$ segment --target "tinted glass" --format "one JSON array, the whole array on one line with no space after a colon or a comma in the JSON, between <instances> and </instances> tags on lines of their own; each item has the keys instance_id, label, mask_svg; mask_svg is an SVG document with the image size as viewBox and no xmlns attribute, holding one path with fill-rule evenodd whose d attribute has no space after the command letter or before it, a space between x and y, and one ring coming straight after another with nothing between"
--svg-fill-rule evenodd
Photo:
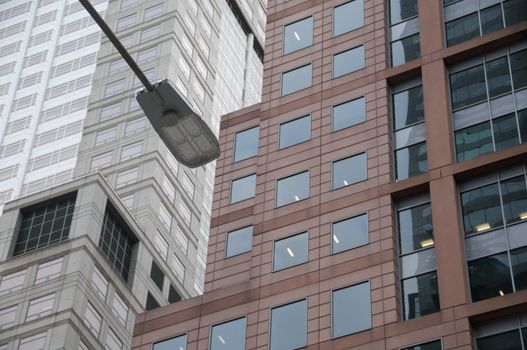
<instances>
[{"instance_id":1,"label":"tinted glass","mask_svg":"<svg viewBox=\"0 0 527 350\"><path fill-rule=\"evenodd\" d=\"M355 217L336 222L332 224L332 253L336 253L367 244L369 242L368 233L368 217L366 213Z\"/></svg>"},{"instance_id":2,"label":"tinted glass","mask_svg":"<svg viewBox=\"0 0 527 350\"><path fill-rule=\"evenodd\" d=\"M333 131L335 131L358 124L366 120L365 103L365 99L366 98L363 97L350 101L334 106L332 111L333 123Z\"/></svg>"},{"instance_id":3,"label":"tinted glass","mask_svg":"<svg viewBox=\"0 0 527 350\"><path fill-rule=\"evenodd\" d=\"M527 219L527 190L524 175L500 182L502 200L503 204L503 209L505 216L505 222L508 224Z\"/></svg>"},{"instance_id":4,"label":"tinted glass","mask_svg":"<svg viewBox=\"0 0 527 350\"><path fill-rule=\"evenodd\" d=\"M466 234L481 232L488 230L492 228L499 227L503 225L499 192L497 183L485 186L462 193L461 197L464 226Z\"/></svg>"},{"instance_id":5,"label":"tinted glass","mask_svg":"<svg viewBox=\"0 0 527 350\"><path fill-rule=\"evenodd\" d=\"M332 296L332 337L338 337L362 331L372 327L371 316L371 306L370 283L366 282L361 284L333 291Z\"/></svg>"},{"instance_id":6,"label":"tinted glass","mask_svg":"<svg viewBox=\"0 0 527 350\"><path fill-rule=\"evenodd\" d=\"M334 189L349 185L358 182L362 181L367 179L367 162L366 153L362 153L352 157L333 162L333 187Z\"/></svg>"},{"instance_id":7,"label":"tinted glass","mask_svg":"<svg viewBox=\"0 0 527 350\"><path fill-rule=\"evenodd\" d=\"M485 82L485 74L483 69L483 65L479 65L450 75L450 80L452 103L452 108L455 110L487 99L487 96Z\"/></svg>"},{"instance_id":8,"label":"tinted glass","mask_svg":"<svg viewBox=\"0 0 527 350\"><path fill-rule=\"evenodd\" d=\"M396 151L396 176L398 180L404 179L424 173L428 171L426 142L422 142Z\"/></svg>"},{"instance_id":9,"label":"tinted glass","mask_svg":"<svg viewBox=\"0 0 527 350\"><path fill-rule=\"evenodd\" d=\"M284 29L284 54L292 52L308 46L312 45L313 41L313 18L309 17L302 20L286 25Z\"/></svg>"},{"instance_id":10,"label":"tinted glass","mask_svg":"<svg viewBox=\"0 0 527 350\"><path fill-rule=\"evenodd\" d=\"M160 290L163 290L164 279L164 275L163 272L159 266L153 261L152 262L151 271L150 276L153 282L157 285Z\"/></svg>"},{"instance_id":11,"label":"tinted glass","mask_svg":"<svg viewBox=\"0 0 527 350\"><path fill-rule=\"evenodd\" d=\"M276 203L277 207L281 206L301 200L309 197L309 172L308 171L301 173L285 178L277 180Z\"/></svg>"},{"instance_id":12,"label":"tinted glass","mask_svg":"<svg viewBox=\"0 0 527 350\"><path fill-rule=\"evenodd\" d=\"M486 153L493 152L492 136L489 122L484 122L455 132L455 136L457 160L459 162L472 159Z\"/></svg>"},{"instance_id":13,"label":"tinted glass","mask_svg":"<svg viewBox=\"0 0 527 350\"><path fill-rule=\"evenodd\" d=\"M308 261L308 233L306 232L300 234L282 239L274 242L273 261L273 270L276 271L292 266L304 263Z\"/></svg>"},{"instance_id":14,"label":"tinted glass","mask_svg":"<svg viewBox=\"0 0 527 350\"><path fill-rule=\"evenodd\" d=\"M424 115L423 92L422 85L420 85L395 94L393 94L393 109L395 125L395 129L399 129L419 122L424 121Z\"/></svg>"},{"instance_id":15,"label":"tinted glass","mask_svg":"<svg viewBox=\"0 0 527 350\"><path fill-rule=\"evenodd\" d=\"M307 300L302 300L297 302L283 306L274 308L271 311L271 325L269 347L270 350L285 350L296 349L305 346L307 341Z\"/></svg>"},{"instance_id":16,"label":"tinted glass","mask_svg":"<svg viewBox=\"0 0 527 350\"><path fill-rule=\"evenodd\" d=\"M485 299L498 296L512 292L512 287L511 278L507 253L503 253L468 262L468 266L471 292L473 302Z\"/></svg>"},{"instance_id":17,"label":"tinted glass","mask_svg":"<svg viewBox=\"0 0 527 350\"><path fill-rule=\"evenodd\" d=\"M250 251L252 247L253 226L250 226L227 233L227 238L226 257L237 255L242 253Z\"/></svg>"},{"instance_id":18,"label":"tinted glass","mask_svg":"<svg viewBox=\"0 0 527 350\"><path fill-rule=\"evenodd\" d=\"M521 138L521 142L523 143L527 142L527 109L522 110L517 112L519 126L519 130Z\"/></svg>"},{"instance_id":19,"label":"tinted glass","mask_svg":"<svg viewBox=\"0 0 527 350\"><path fill-rule=\"evenodd\" d=\"M440 310L438 289L437 286L437 276L436 272L432 272L415 277L403 280L404 310L405 319L410 319L426 315Z\"/></svg>"},{"instance_id":20,"label":"tinted glass","mask_svg":"<svg viewBox=\"0 0 527 350\"><path fill-rule=\"evenodd\" d=\"M406 254L419 249L431 247L434 245L432 219L431 203L421 205L400 211L398 213L399 234L400 248L401 254Z\"/></svg>"},{"instance_id":21,"label":"tinted glass","mask_svg":"<svg viewBox=\"0 0 527 350\"><path fill-rule=\"evenodd\" d=\"M497 5L489 7L480 11L481 27L483 35L499 30L503 28L503 19L501 9L501 4L497 4Z\"/></svg>"},{"instance_id":22,"label":"tinted glass","mask_svg":"<svg viewBox=\"0 0 527 350\"><path fill-rule=\"evenodd\" d=\"M232 181L231 190L231 204L234 203L251 198L255 196L256 182L256 175L255 174L238 179Z\"/></svg>"},{"instance_id":23,"label":"tinted glass","mask_svg":"<svg viewBox=\"0 0 527 350\"><path fill-rule=\"evenodd\" d=\"M411 61L420 57L420 43L419 34L416 34L391 43L391 50L392 66L397 66L405 63Z\"/></svg>"},{"instance_id":24,"label":"tinted glass","mask_svg":"<svg viewBox=\"0 0 527 350\"><path fill-rule=\"evenodd\" d=\"M511 91L511 82L509 69L509 65L507 57L503 57L486 63L487 84L489 95L490 97L494 97Z\"/></svg>"},{"instance_id":25,"label":"tinted glass","mask_svg":"<svg viewBox=\"0 0 527 350\"><path fill-rule=\"evenodd\" d=\"M495 119L492 121L494 132L494 139L495 147L497 151L503 149L519 144L518 129L517 130L516 118L514 114L511 114L506 116Z\"/></svg>"},{"instance_id":26,"label":"tinted glass","mask_svg":"<svg viewBox=\"0 0 527 350\"><path fill-rule=\"evenodd\" d=\"M284 123L280 125L279 148L283 148L287 147L309 140L311 136L311 117L312 116L308 115L301 118L296 119L289 122Z\"/></svg>"},{"instance_id":27,"label":"tinted glass","mask_svg":"<svg viewBox=\"0 0 527 350\"><path fill-rule=\"evenodd\" d=\"M442 348L441 341L439 340L431 342L424 344L422 344L410 347L403 349L404 350L442 350Z\"/></svg>"},{"instance_id":28,"label":"tinted glass","mask_svg":"<svg viewBox=\"0 0 527 350\"><path fill-rule=\"evenodd\" d=\"M390 19L392 25L399 22L409 19L418 15L418 0L390 0Z\"/></svg>"},{"instance_id":29,"label":"tinted glass","mask_svg":"<svg viewBox=\"0 0 527 350\"><path fill-rule=\"evenodd\" d=\"M527 49L510 55L510 61L512 73L514 89L519 89L527 86Z\"/></svg>"},{"instance_id":30,"label":"tinted glass","mask_svg":"<svg viewBox=\"0 0 527 350\"><path fill-rule=\"evenodd\" d=\"M259 133L259 127L255 127L250 129L236 133L235 142L235 148L234 161L238 161L252 157L258 155Z\"/></svg>"},{"instance_id":31,"label":"tinted glass","mask_svg":"<svg viewBox=\"0 0 527 350\"><path fill-rule=\"evenodd\" d=\"M364 46L360 46L334 55L333 62L333 77L335 78L364 68L365 64Z\"/></svg>"},{"instance_id":32,"label":"tinted glass","mask_svg":"<svg viewBox=\"0 0 527 350\"><path fill-rule=\"evenodd\" d=\"M478 13L477 12L467 16L457 19L447 23L446 24L447 45L451 46L480 36Z\"/></svg>"},{"instance_id":33,"label":"tinted glass","mask_svg":"<svg viewBox=\"0 0 527 350\"><path fill-rule=\"evenodd\" d=\"M186 348L186 344L187 340L186 339L186 335L183 335L176 337L159 342L153 344L153 350L185 350Z\"/></svg>"},{"instance_id":34,"label":"tinted glass","mask_svg":"<svg viewBox=\"0 0 527 350\"><path fill-rule=\"evenodd\" d=\"M510 253L512 267L514 279L514 283L517 290L527 289L527 247L518 249L514 250L513 249Z\"/></svg>"},{"instance_id":35,"label":"tinted glass","mask_svg":"<svg viewBox=\"0 0 527 350\"><path fill-rule=\"evenodd\" d=\"M155 309L160 307L160 306L156 299L148 292L146 301L145 308L147 311Z\"/></svg>"},{"instance_id":36,"label":"tinted glass","mask_svg":"<svg viewBox=\"0 0 527 350\"><path fill-rule=\"evenodd\" d=\"M312 83L312 68L311 64L305 66L283 73L282 78L282 95L286 95L306 88L310 87Z\"/></svg>"},{"instance_id":37,"label":"tinted glass","mask_svg":"<svg viewBox=\"0 0 527 350\"><path fill-rule=\"evenodd\" d=\"M524 0L509 0L503 2L504 11L505 15L505 20L507 27L525 20L527 20L527 2Z\"/></svg>"},{"instance_id":38,"label":"tinted glass","mask_svg":"<svg viewBox=\"0 0 527 350\"><path fill-rule=\"evenodd\" d=\"M246 318L244 317L239 319L213 326L210 343L210 350L245 350L246 332Z\"/></svg>"},{"instance_id":39,"label":"tinted glass","mask_svg":"<svg viewBox=\"0 0 527 350\"><path fill-rule=\"evenodd\" d=\"M171 285L170 284L169 290L168 302L173 303L180 301L182 299L180 295L175 288Z\"/></svg>"},{"instance_id":40,"label":"tinted glass","mask_svg":"<svg viewBox=\"0 0 527 350\"><path fill-rule=\"evenodd\" d=\"M364 24L364 0L354 0L339 6L336 6L333 11L333 35L336 36L353 30L363 26Z\"/></svg>"},{"instance_id":41,"label":"tinted glass","mask_svg":"<svg viewBox=\"0 0 527 350\"><path fill-rule=\"evenodd\" d=\"M515 330L504 333L498 334L483 338L477 339L477 349L480 350L522 350L522 348L519 331L518 330Z\"/></svg>"}]
</instances>

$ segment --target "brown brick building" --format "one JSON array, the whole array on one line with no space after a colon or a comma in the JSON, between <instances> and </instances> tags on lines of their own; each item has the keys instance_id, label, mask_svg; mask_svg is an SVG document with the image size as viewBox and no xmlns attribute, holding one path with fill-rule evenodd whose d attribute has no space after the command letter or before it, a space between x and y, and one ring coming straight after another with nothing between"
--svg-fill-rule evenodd
<instances>
[{"instance_id":1,"label":"brown brick building","mask_svg":"<svg viewBox=\"0 0 527 350\"><path fill-rule=\"evenodd\" d=\"M132 349L316 349L435 350L440 349L527 350L527 245L527 171L527 1L523 0L289 0L269 0L262 103L223 117L220 132L221 156L218 161L204 295L138 315Z\"/></svg>"}]
</instances>

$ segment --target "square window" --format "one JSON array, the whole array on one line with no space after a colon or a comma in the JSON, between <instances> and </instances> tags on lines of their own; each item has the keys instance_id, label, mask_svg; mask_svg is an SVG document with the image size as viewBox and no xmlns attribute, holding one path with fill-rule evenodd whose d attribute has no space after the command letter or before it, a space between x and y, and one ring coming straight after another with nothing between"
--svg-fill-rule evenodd
<instances>
[{"instance_id":1,"label":"square window","mask_svg":"<svg viewBox=\"0 0 527 350\"><path fill-rule=\"evenodd\" d=\"M402 285L404 301L404 319L406 320L426 315L440 310L439 295L437 281L437 274L435 271L430 273L424 274L418 276L405 279L402 281Z\"/></svg>"},{"instance_id":2,"label":"square window","mask_svg":"<svg viewBox=\"0 0 527 350\"><path fill-rule=\"evenodd\" d=\"M311 135L311 117L312 116L308 115L285 123L279 125L279 147L280 149L284 148L300 143L304 142L310 139Z\"/></svg>"},{"instance_id":3,"label":"square window","mask_svg":"<svg viewBox=\"0 0 527 350\"><path fill-rule=\"evenodd\" d=\"M396 150L395 154L396 172L396 179L401 180L427 172L428 170L427 154L426 141Z\"/></svg>"},{"instance_id":4,"label":"square window","mask_svg":"<svg viewBox=\"0 0 527 350\"><path fill-rule=\"evenodd\" d=\"M272 308L270 320L271 323L270 330L269 350L297 349L307 345L307 300L304 299L287 305Z\"/></svg>"},{"instance_id":5,"label":"square window","mask_svg":"<svg viewBox=\"0 0 527 350\"><path fill-rule=\"evenodd\" d=\"M19 305L16 305L11 307L5 308L0 310L0 330L6 329L13 326L15 323L18 306Z\"/></svg>"},{"instance_id":6,"label":"square window","mask_svg":"<svg viewBox=\"0 0 527 350\"><path fill-rule=\"evenodd\" d=\"M253 229L252 225L237 230L231 231L227 233L226 250L226 258L240 254L251 251L252 247Z\"/></svg>"},{"instance_id":7,"label":"square window","mask_svg":"<svg viewBox=\"0 0 527 350\"><path fill-rule=\"evenodd\" d=\"M338 53L333 56L333 79L361 69L365 68L365 57L364 46L359 46L349 50Z\"/></svg>"},{"instance_id":8,"label":"square window","mask_svg":"<svg viewBox=\"0 0 527 350\"><path fill-rule=\"evenodd\" d=\"M424 114L423 91L422 84L399 92L392 94L393 111L395 128L396 130L407 127L420 122L424 122Z\"/></svg>"},{"instance_id":9,"label":"square window","mask_svg":"<svg viewBox=\"0 0 527 350\"><path fill-rule=\"evenodd\" d=\"M366 282L360 284L332 291L332 337L334 338L343 336L366 330L372 328L371 311L371 302L370 283Z\"/></svg>"},{"instance_id":10,"label":"square window","mask_svg":"<svg viewBox=\"0 0 527 350\"><path fill-rule=\"evenodd\" d=\"M337 36L351 31L364 26L364 0L354 0L335 7L334 6L333 13L333 36Z\"/></svg>"},{"instance_id":11,"label":"square window","mask_svg":"<svg viewBox=\"0 0 527 350\"><path fill-rule=\"evenodd\" d=\"M420 49L420 40L419 33L391 42L391 54L392 66L394 67L416 59L421 56Z\"/></svg>"},{"instance_id":12,"label":"square window","mask_svg":"<svg viewBox=\"0 0 527 350\"><path fill-rule=\"evenodd\" d=\"M35 284L42 283L57 277L60 276L63 262L63 258L59 258L42 264L39 264L35 281Z\"/></svg>"},{"instance_id":13,"label":"square window","mask_svg":"<svg viewBox=\"0 0 527 350\"><path fill-rule=\"evenodd\" d=\"M366 120L366 115L365 98L361 97L356 99L339 104L332 107L332 130L336 131L361 123Z\"/></svg>"},{"instance_id":14,"label":"square window","mask_svg":"<svg viewBox=\"0 0 527 350\"><path fill-rule=\"evenodd\" d=\"M235 162L256 156L257 156L258 152L259 138L259 126L236 133L235 137L235 141L234 160Z\"/></svg>"},{"instance_id":15,"label":"square window","mask_svg":"<svg viewBox=\"0 0 527 350\"><path fill-rule=\"evenodd\" d=\"M232 181L231 186L231 197L230 202L231 204L235 203L251 198L255 197L256 185L256 173L248 176L234 180Z\"/></svg>"},{"instance_id":16,"label":"square window","mask_svg":"<svg viewBox=\"0 0 527 350\"><path fill-rule=\"evenodd\" d=\"M508 255L506 252L467 262L468 263L468 267L471 293L473 302L502 295L513 292L513 288L511 278ZM488 277L492 275L492 279Z\"/></svg>"},{"instance_id":17,"label":"square window","mask_svg":"<svg viewBox=\"0 0 527 350\"><path fill-rule=\"evenodd\" d=\"M393 25L400 22L405 21L418 15L418 0L390 0L390 24Z\"/></svg>"},{"instance_id":18,"label":"square window","mask_svg":"<svg viewBox=\"0 0 527 350\"><path fill-rule=\"evenodd\" d=\"M309 197L310 188L309 181L309 170L304 172L280 179L277 181L276 196L276 206L278 207L299 201L305 199Z\"/></svg>"},{"instance_id":19,"label":"square window","mask_svg":"<svg viewBox=\"0 0 527 350\"><path fill-rule=\"evenodd\" d=\"M332 253L337 253L357 247L368 244L369 240L368 233L368 214L364 214L332 223L332 233L331 231L332 239Z\"/></svg>"},{"instance_id":20,"label":"square window","mask_svg":"<svg viewBox=\"0 0 527 350\"><path fill-rule=\"evenodd\" d=\"M151 350L175 350L173 349L182 350L186 350L187 338L186 334L164 340L153 344L153 349Z\"/></svg>"},{"instance_id":21,"label":"square window","mask_svg":"<svg viewBox=\"0 0 527 350\"><path fill-rule=\"evenodd\" d=\"M281 95L283 96L302 90L306 88L311 87L312 83L312 66L313 65L309 64L286 72L282 73L282 91Z\"/></svg>"},{"instance_id":22,"label":"square window","mask_svg":"<svg viewBox=\"0 0 527 350\"><path fill-rule=\"evenodd\" d=\"M289 24L284 27L284 55L292 52L312 45L313 41L313 17L309 17L290 24Z\"/></svg>"},{"instance_id":23,"label":"square window","mask_svg":"<svg viewBox=\"0 0 527 350\"><path fill-rule=\"evenodd\" d=\"M362 153L357 155L336 161L333 162L332 167L332 181L332 185L333 189L337 189L341 187L347 186L367 179L367 160L366 153Z\"/></svg>"},{"instance_id":24,"label":"square window","mask_svg":"<svg viewBox=\"0 0 527 350\"><path fill-rule=\"evenodd\" d=\"M308 232L303 232L303 233L274 241L273 256L273 271L281 270L286 268L304 263L308 261Z\"/></svg>"},{"instance_id":25,"label":"square window","mask_svg":"<svg viewBox=\"0 0 527 350\"><path fill-rule=\"evenodd\" d=\"M55 293L31 300L28 307L27 313L26 322L51 314L52 312L55 297Z\"/></svg>"},{"instance_id":26,"label":"square window","mask_svg":"<svg viewBox=\"0 0 527 350\"><path fill-rule=\"evenodd\" d=\"M212 326L210 341L210 350L245 350L246 336L246 316L235 320Z\"/></svg>"}]
</instances>

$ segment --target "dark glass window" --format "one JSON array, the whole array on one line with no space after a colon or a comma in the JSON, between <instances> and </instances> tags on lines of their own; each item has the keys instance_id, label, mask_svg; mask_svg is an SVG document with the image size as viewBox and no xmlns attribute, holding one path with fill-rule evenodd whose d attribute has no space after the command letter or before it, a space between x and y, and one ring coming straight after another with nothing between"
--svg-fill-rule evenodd
<instances>
[{"instance_id":1,"label":"dark glass window","mask_svg":"<svg viewBox=\"0 0 527 350\"><path fill-rule=\"evenodd\" d=\"M308 232L303 233L278 240L274 242L273 261L273 271L276 271L304 263L308 261Z\"/></svg>"},{"instance_id":2,"label":"dark glass window","mask_svg":"<svg viewBox=\"0 0 527 350\"><path fill-rule=\"evenodd\" d=\"M360 98L345 102L341 104L333 106L332 111L333 122L332 125L333 131L335 131L355 125L363 122L366 120L365 101L365 97Z\"/></svg>"},{"instance_id":3,"label":"dark glass window","mask_svg":"<svg viewBox=\"0 0 527 350\"><path fill-rule=\"evenodd\" d=\"M510 55L510 62L511 66L514 89L519 89L527 86L527 50L523 50Z\"/></svg>"},{"instance_id":4,"label":"dark glass window","mask_svg":"<svg viewBox=\"0 0 527 350\"><path fill-rule=\"evenodd\" d=\"M112 267L122 276L124 280L128 279L133 248L135 244L138 240L124 221L118 214L108 201L106 208L99 246L103 255L104 255Z\"/></svg>"},{"instance_id":5,"label":"dark glass window","mask_svg":"<svg viewBox=\"0 0 527 350\"><path fill-rule=\"evenodd\" d=\"M256 156L258 154L259 134L259 127L255 127L236 133L235 140L235 145L234 160L235 162Z\"/></svg>"},{"instance_id":6,"label":"dark glass window","mask_svg":"<svg viewBox=\"0 0 527 350\"><path fill-rule=\"evenodd\" d=\"M452 101L452 108L455 110L487 99L485 76L483 65L478 65L476 66L450 75L450 82Z\"/></svg>"},{"instance_id":7,"label":"dark glass window","mask_svg":"<svg viewBox=\"0 0 527 350\"><path fill-rule=\"evenodd\" d=\"M396 150L395 156L396 166L396 176L398 180L404 179L424 173L428 171L426 142L421 142L407 147Z\"/></svg>"},{"instance_id":8,"label":"dark glass window","mask_svg":"<svg viewBox=\"0 0 527 350\"><path fill-rule=\"evenodd\" d=\"M395 129L403 128L416 123L424 121L424 112L423 93L422 84L404 91L393 94L393 111L394 115Z\"/></svg>"},{"instance_id":9,"label":"dark glass window","mask_svg":"<svg viewBox=\"0 0 527 350\"><path fill-rule=\"evenodd\" d=\"M493 151L492 135L489 122L484 122L456 131L455 136L457 160L459 162L471 159Z\"/></svg>"},{"instance_id":10,"label":"dark glass window","mask_svg":"<svg viewBox=\"0 0 527 350\"><path fill-rule=\"evenodd\" d=\"M284 55L289 53L312 45L313 41L313 17L309 17L290 24L289 24L284 27Z\"/></svg>"},{"instance_id":11,"label":"dark glass window","mask_svg":"<svg viewBox=\"0 0 527 350\"><path fill-rule=\"evenodd\" d=\"M522 350L522 346L519 332L518 330L515 330L504 333L497 334L477 339L477 350Z\"/></svg>"},{"instance_id":12,"label":"dark glass window","mask_svg":"<svg viewBox=\"0 0 527 350\"><path fill-rule=\"evenodd\" d=\"M185 335L181 335L176 337L161 341L153 344L153 350L185 350L186 348L187 338L186 333Z\"/></svg>"},{"instance_id":13,"label":"dark glass window","mask_svg":"<svg viewBox=\"0 0 527 350\"><path fill-rule=\"evenodd\" d=\"M447 23L446 22L446 27L447 45L451 46L480 36L480 32L478 14L477 12L467 16L456 19Z\"/></svg>"},{"instance_id":14,"label":"dark glass window","mask_svg":"<svg viewBox=\"0 0 527 350\"><path fill-rule=\"evenodd\" d=\"M497 296L502 296L513 291L509 263L507 253L502 253L467 262L468 266L471 292L473 302Z\"/></svg>"},{"instance_id":15,"label":"dark glass window","mask_svg":"<svg viewBox=\"0 0 527 350\"><path fill-rule=\"evenodd\" d=\"M177 290L171 284L169 288L169 292L168 299L169 303L173 303L181 301L182 298L181 297Z\"/></svg>"},{"instance_id":16,"label":"dark glass window","mask_svg":"<svg viewBox=\"0 0 527 350\"><path fill-rule=\"evenodd\" d=\"M527 215L526 211L527 207L527 191L525 177L522 175L517 177L505 180L500 182L501 192L501 196L505 221L506 224L514 223L525 219Z\"/></svg>"},{"instance_id":17,"label":"dark glass window","mask_svg":"<svg viewBox=\"0 0 527 350\"><path fill-rule=\"evenodd\" d=\"M297 349L306 346L307 342L307 300L302 300L284 306L276 307L271 309L270 326L270 334L269 349L274 350Z\"/></svg>"},{"instance_id":18,"label":"dark glass window","mask_svg":"<svg viewBox=\"0 0 527 350\"><path fill-rule=\"evenodd\" d=\"M392 25L397 23L403 21L407 20L418 15L418 0L390 0L390 19Z\"/></svg>"},{"instance_id":19,"label":"dark glass window","mask_svg":"<svg viewBox=\"0 0 527 350\"><path fill-rule=\"evenodd\" d=\"M160 306L156 299L148 292L147 297L145 308L147 311L155 309L160 307Z\"/></svg>"},{"instance_id":20,"label":"dark glass window","mask_svg":"<svg viewBox=\"0 0 527 350\"><path fill-rule=\"evenodd\" d=\"M369 242L368 231L368 214L364 214L333 223L332 224L332 244L332 253L337 253L367 244Z\"/></svg>"},{"instance_id":21,"label":"dark glass window","mask_svg":"<svg viewBox=\"0 0 527 350\"><path fill-rule=\"evenodd\" d=\"M492 120L492 122L494 133L494 142L496 151L514 146L515 145L519 144L519 139L518 130L516 122L516 118L514 114L510 114L505 116L498 118Z\"/></svg>"},{"instance_id":22,"label":"dark glass window","mask_svg":"<svg viewBox=\"0 0 527 350\"><path fill-rule=\"evenodd\" d=\"M503 223L500 198L498 184L496 183L467 191L461 195L463 217L465 232L465 234L469 234L481 232L492 229L492 228L501 227Z\"/></svg>"},{"instance_id":23,"label":"dark glass window","mask_svg":"<svg viewBox=\"0 0 527 350\"><path fill-rule=\"evenodd\" d=\"M436 340L436 341L430 342L423 344L421 344L406 348L402 349L403 350L442 350L441 340Z\"/></svg>"},{"instance_id":24,"label":"dark glass window","mask_svg":"<svg viewBox=\"0 0 527 350\"><path fill-rule=\"evenodd\" d=\"M28 208L21 209L21 223L16 242L13 255L16 256L63 241L68 239L76 198L76 193L53 199L47 202Z\"/></svg>"},{"instance_id":25,"label":"dark glass window","mask_svg":"<svg viewBox=\"0 0 527 350\"><path fill-rule=\"evenodd\" d=\"M212 326L210 345L210 350L245 350L246 336L246 316L235 320Z\"/></svg>"},{"instance_id":26,"label":"dark glass window","mask_svg":"<svg viewBox=\"0 0 527 350\"><path fill-rule=\"evenodd\" d=\"M507 26L510 26L525 20L527 20L527 2L524 0L509 0L503 2L504 11L505 15L505 21Z\"/></svg>"},{"instance_id":27,"label":"dark glass window","mask_svg":"<svg viewBox=\"0 0 527 350\"><path fill-rule=\"evenodd\" d=\"M304 172L280 179L277 181L276 198L276 206L278 207L299 201L305 199L309 197L309 170Z\"/></svg>"},{"instance_id":28,"label":"dark glass window","mask_svg":"<svg viewBox=\"0 0 527 350\"><path fill-rule=\"evenodd\" d=\"M291 70L282 74L282 96L290 94L301 90L310 87L312 84L312 66L313 65L309 64L304 66Z\"/></svg>"},{"instance_id":29,"label":"dark glass window","mask_svg":"<svg viewBox=\"0 0 527 350\"><path fill-rule=\"evenodd\" d=\"M356 183L367 179L367 158L366 153L362 153L357 155L343 159L333 162L332 173L333 188L336 189Z\"/></svg>"},{"instance_id":30,"label":"dark glass window","mask_svg":"<svg viewBox=\"0 0 527 350\"><path fill-rule=\"evenodd\" d=\"M404 309L405 319L411 319L417 317L426 315L437 311L440 309L438 288L437 285L437 273L435 272L428 273L403 280Z\"/></svg>"},{"instance_id":31,"label":"dark glass window","mask_svg":"<svg viewBox=\"0 0 527 350\"><path fill-rule=\"evenodd\" d=\"M341 76L364 68L365 66L365 59L364 46L360 46L343 52L338 53L333 56L333 77L336 78Z\"/></svg>"},{"instance_id":32,"label":"dark glass window","mask_svg":"<svg viewBox=\"0 0 527 350\"><path fill-rule=\"evenodd\" d=\"M364 25L364 0L354 0L338 6L333 9L333 35L336 36L346 33L361 27Z\"/></svg>"},{"instance_id":33,"label":"dark glass window","mask_svg":"<svg viewBox=\"0 0 527 350\"><path fill-rule=\"evenodd\" d=\"M397 66L405 63L411 61L420 57L420 42L419 33L418 33L396 41L391 42L391 52L392 66Z\"/></svg>"},{"instance_id":34,"label":"dark glass window","mask_svg":"<svg viewBox=\"0 0 527 350\"><path fill-rule=\"evenodd\" d=\"M281 124L279 128L279 149L291 146L309 140L311 136L311 117L312 116L309 115Z\"/></svg>"},{"instance_id":35,"label":"dark glass window","mask_svg":"<svg viewBox=\"0 0 527 350\"><path fill-rule=\"evenodd\" d=\"M402 210L398 212L399 237L401 254L405 254L413 252L413 251L434 246L433 228L432 221L432 211L430 203L420 205Z\"/></svg>"},{"instance_id":36,"label":"dark glass window","mask_svg":"<svg viewBox=\"0 0 527 350\"><path fill-rule=\"evenodd\" d=\"M368 282L332 291L332 337L338 337L366 330L372 328L371 313L371 306L370 283Z\"/></svg>"},{"instance_id":37,"label":"dark glass window","mask_svg":"<svg viewBox=\"0 0 527 350\"><path fill-rule=\"evenodd\" d=\"M155 262L156 261L152 261L150 276L152 280L161 291L163 290L164 279L164 275L162 270L161 269Z\"/></svg>"},{"instance_id":38,"label":"dark glass window","mask_svg":"<svg viewBox=\"0 0 527 350\"><path fill-rule=\"evenodd\" d=\"M502 57L492 61L486 62L487 86L490 98L497 96L507 93L511 91L511 76L509 70L509 64L507 56Z\"/></svg>"},{"instance_id":39,"label":"dark glass window","mask_svg":"<svg viewBox=\"0 0 527 350\"><path fill-rule=\"evenodd\" d=\"M515 287L517 291L518 290L527 289L527 248L525 247L519 249L513 250L510 253L512 267Z\"/></svg>"},{"instance_id":40,"label":"dark glass window","mask_svg":"<svg viewBox=\"0 0 527 350\"><path fill-rule=\"evenodd\" d=\"M257 175L253 174L248 176L234 180L232 181L231 186L231 198L230 202L231 204L235 203L254 197L256 192L256 176Z\"/></svg>"},{"instance_id":41,"label":"dark glass window","mask_svg":"<svg viewBox=\"0 0 527 350\"><path fill-rule=\"evenodd\" d=\"M503 28L503 17L501 9L501 4L497 4L497 5L486 8L480 11L480 16L482 33L483 35L494 32Z\"/></svg>"},{"instance_id":42,"label":"dark glass window","mask_svg":"<svg viewBox=\"0 0 527 350\"><path fill-rule=\"evenodd\" d=\"M519 130L522 142L523 143L527 142L527 108L523 110L517 112L518 116Z\"/></svg>"},{"instance_id":43,"label":"dark glass window","mask_svg":"<svg viewBox=\"0 0 527 350\"><path fill-rule=\"evenodd\" d=\"M243 228L229 232L228 231L227 237L226 256L227 258L233 256L246 252L251 251L252 247L253 230L253 226L248 226Z\"/></svg>"}]
</instances>

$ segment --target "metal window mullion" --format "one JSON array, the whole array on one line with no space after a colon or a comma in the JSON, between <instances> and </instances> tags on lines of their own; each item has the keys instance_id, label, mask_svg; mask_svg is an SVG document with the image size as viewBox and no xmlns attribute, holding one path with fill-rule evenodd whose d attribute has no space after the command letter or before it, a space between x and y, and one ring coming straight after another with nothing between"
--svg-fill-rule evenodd
<instances>
[{"instance_id":1,"label":"metal window mullion","mask_svg":"<svg viewBox=\"0 0 527 350\"><path fill-rule=\"evenodd\" d=\"M50 245L52 230L53 225L57 218L58 206L59 202L56 202L55 205L54 210L53 217L50 229L48 240L48 246ZM62 233L61 236L59 240L59 242L62 241Z\"/></svg>"},{"instance_id":2,"label":"metal window mullion","mask_svg":"<svg viewBox=\"0 0 527 350\"><path fill-rule=\"evenodd\" d=\"M478 19L480 37L484 36L483 35L482 29L481 16L481 11L480 0L478 0L477 3L477 11L476 11ZM487 91L488 93L488 88Z\"/></svg>"},{"instance_id":3,"label":"metal window mullion","mask_svg":"<svg viewBox=\"0 0 527 350\"><path fill-rule=\"evenodd\" d=\"M506 54L508 67L509 69L509 75L511 87L511 92L514 104L514 110L515 116L518 135L519 143L520 144L523 142L522 137L520 130L519 120L518 115L518 111L516 97L514 85L512 77L513 75L511 62L510 57L510 48L508 47L505 49L507 50ZM503 19L504 17L504 11L503 13ZM503 1L502 3L501 2L503 8Z\"/></svg>"},{"instance_id":4,"label":"metal window mullion","mask_svg":"<svg viewBox=\"0 0 527 350\"><path fill-rule=\"evenodd\" d=\"M505 233L506 237L505 241L506 247L507 257L509 265L509 272L512 284L513 292L516 292L516 286L515 288L514 278L512 270L512 263L510 255L510 252L509 239L507 226L505 220L504 210L503 197L501 189L501 180L498 172L498 191L500 199L501 212L502 214L503 226Z\"/></svg>"},{"instance_id":5,"label":"metal window mullion","mask_svg":"<svg viewBox=\"0 0 527 350\"><path fill-rule=\"evenodd\" d=\"M496 152L496 147L495 142L494 131L492 114L488 84L488 79L486 65L487 63L484 57L483 59L483 63L482 61L485 80L485 87L487 99L486 98L489 118L489 122L491 134L492 144L493 148L493 152Z\"/></svg>"}]
</instances>

